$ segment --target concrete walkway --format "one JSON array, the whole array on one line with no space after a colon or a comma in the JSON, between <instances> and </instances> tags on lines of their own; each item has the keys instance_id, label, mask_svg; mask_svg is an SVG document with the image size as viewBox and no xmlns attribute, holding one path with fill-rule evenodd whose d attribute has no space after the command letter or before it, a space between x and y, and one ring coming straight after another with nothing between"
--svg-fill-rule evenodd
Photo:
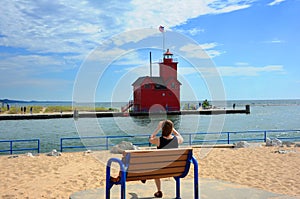
<instances>
[{"instance_id":1,"label":"concrete walkway","mask_svg":"<svg viewBox=\"0 0 300 199\"><path fill-rule=\"evenodd\" d=\"M266 191L245 186L222 181L207 179L200 179L200 198L203 199L271 199L299 199L300 197L296 197L277 194ZM150 180L143 184L140 182L131 182L127 183L126 192L126 199L150 199L154 198L152 194L156 191L155 185L153 180ZM70 199L105 199L105 188L98 188L100 189L88 190L82 191L74 193L70 196ZM181 199L194 199L193 183L193 179L181 179ZM172 179L163 179L162 182L162 190L164 195L163 198L168 199L175 198L175 181ZM111 199L120 199L120 186L114 186L111 190Z\"/></svg>"}]
</instances>

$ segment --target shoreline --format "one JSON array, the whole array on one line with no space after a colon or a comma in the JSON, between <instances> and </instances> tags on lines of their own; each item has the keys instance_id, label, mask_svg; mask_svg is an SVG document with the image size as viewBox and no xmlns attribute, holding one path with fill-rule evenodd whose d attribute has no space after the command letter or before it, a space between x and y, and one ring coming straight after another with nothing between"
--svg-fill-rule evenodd
<instances>
[{"instance_id":1,"label":"shoreline","mask_svg":"<svg viewBox=\"0 0 300 199\"><path fill-rule=\"evenodd\" d=\"M98 188L105 186L105 169L107 160L112 157L120 158L121 154L112 154L108 151L96 151L91 153L83 152L65 152L60 156L48 156L42 153L32 157L24 155L20 155L14 158L10 155L6 155L0 156L0 176L1 180L0 187L1 193L0 197L5 198L68 198L73 193L79 191ZM299 180L300 174L298 167L300 163L300 147L270 147L260 146L256 147L235 149L224 148L204 149L194 148L194 155L197 159L199 164L199 177L205 178L221 180L261 189L280 194L284 194L294 196L300 196L300 184ZM285 150L289 152L285 154L277 153L278 150ZM194 175L191 168L187 177L190 178ZM118 170L114 169L112 174L117 175ZM148 189L155 189L155 187L144 186ZM132 184L141 182L129 182Z\"/></svg>"}]
</instances>

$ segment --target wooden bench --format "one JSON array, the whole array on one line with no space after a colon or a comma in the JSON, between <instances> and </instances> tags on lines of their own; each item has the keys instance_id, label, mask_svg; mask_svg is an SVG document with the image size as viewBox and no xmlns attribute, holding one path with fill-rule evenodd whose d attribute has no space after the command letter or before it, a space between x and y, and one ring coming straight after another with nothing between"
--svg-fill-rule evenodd
<instances>
[{"instance_id":1,"label":"wooden bench","mask_svg":"<svg viewBox=\"0 0 300 199\"><path fill-rule=\"evenodd\" d=\"M126 182L131 181L147 180L151 179L160 178L174 177L176 182L176 199L180 199L180 178L184 178L188 174L190 167L190 163L194 163L194 198L197 199L199 198L198 175L198 164L197 160L193 157L193 153L192 148L180 148L176 149L133 150L127 150L123 152L123 156L122 160L117 158L112 158L108 160L106 170L106 199L110 199L110 189L115 185L121 185L121 199L126 199ZM120 167L119 177L117 181L112 179L111 174L111 165L113 162L118 163Z\"/></svg>"}]
</instances>

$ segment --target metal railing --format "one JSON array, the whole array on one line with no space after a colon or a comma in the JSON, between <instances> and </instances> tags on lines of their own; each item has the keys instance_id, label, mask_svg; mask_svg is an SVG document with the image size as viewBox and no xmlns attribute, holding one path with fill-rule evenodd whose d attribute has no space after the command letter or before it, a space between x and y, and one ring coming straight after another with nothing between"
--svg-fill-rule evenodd
<instances>
[{"instance_id":1,"label":"metal railing","mask_svg":"<svg viewBox=\"0 0 300 199\"><path fill-rule=\"evenodd\" d=\"M225 132L208 132L186 133L182 133L183 138L184 136L184 141L183 145L191 146L195 145L216 144L231 144L239 141L256 142L266 142L267 138L273 139L277 138L283 141L300 141L300 129L298 130L261 130L247 131ZM60 138L60 151L69 150L82 150L86 149L101 150L109 150L113 146L123 141L127 141L132 143L137 146L151 146L148 140L149 139L149 135L142 134L144 135L124 135L104 136L82 137L72 137ZM37 153L40 153L40 139L23 139L21 140L0 140L0 154L5 153L13 154L14 152L29 151L37 151Z\"/></svg>"},{"instance_id":2,"label":"metal railing","mask_svg":"<svg viewBox=\"0 0 300 199\"><path fill-rule=\"evenodd\" d=\"M300 130L254 130L252 131L247 131L225 132L208 132L188 133L184 133L180 134L184 137L184 141L183 145L193 146L199 144L231 144L235 142L241 141L254 142L266 142L267 138L273 139L276 138L281 140L285 140L296 141L300 140ZM80 137L76 137L60 138L60 149L61 153L64 149L84 149L88 148L108 150L111 146L113 146L121 141L131 141L134 145L141 146L151 146L148 140L149 136L148 134L146 135L131 135L109 136Z\"/></svg>"},{"instance_id":3,"label":"metal railing","mask_svg":"<svg viewBox=\"0 0 300 199\"><path fill-rule=\"evenodd\" d=\"M148 140L149 136L150 135L139 135L135 136L127 135L123 135L117 136L102 136L82 137L73 137L61 138L60 141L60 149L61 153L64 149L83 149L87 148L100 149L108 150L110 146L113 146L121 141L130 141L134 143L134 145L141 146L151 146L151 145ZM136 142L135 140L138 139L142 139L146 141L140 142ZM65 145L69 140L69 143L72 143L72 145ZM73 145L74 143L78 143L80 145ZM115 140L112 143L111 140Z\"/></svg>"},{"instance_id":4,"label":"metal railing","mask_svg":"<svg viewBox=\"0 0 300 199\"><path fill-rule=\"evenodd\" d=\"M20 151L37 151L38 154L40 151L40 140L38 139L24 139L22 140L0 140L1 147L0 149L0 153L5 153L9 152L9 154L13 154L13 152ZM32 147L32 142L36 142L36 147ZM9 149L5 149L6 147L2 145L6 145L4 144L7 143ZM25 144L25 148L24 146Z\"/></svg>"},{"instance_id":5,"label":"metal railing","mask_svg":"<svg viewBox=\"0 0 300 199\"><path fill-rule=\"evenodd\" d=\"M266 142L267 138L273 139L276 138L282 140L288 140L295 141L300 140L300 130L253 130L251 131L246 131L224 132L209 132L191 133L187 134L189 135L188 144L190 145L199 144L211 143L230 144L241 141L256 142ZM285 134L290 134L292 133L296 134L292 136L281 136ZM202 139L197 138L195 135L202 137ZM216 140L212 138L217 137ZM194 136L194 139L191 137Z\"/></svg>"}]
</instances>

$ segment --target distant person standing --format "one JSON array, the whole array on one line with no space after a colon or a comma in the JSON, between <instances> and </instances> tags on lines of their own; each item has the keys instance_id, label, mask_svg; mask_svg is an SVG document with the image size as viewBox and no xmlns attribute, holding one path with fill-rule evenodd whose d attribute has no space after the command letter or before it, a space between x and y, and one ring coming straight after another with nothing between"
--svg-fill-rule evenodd
<instances>
[{"instance_id":1,"label":"distant person standing","mask_svg":"<svg viewBox=\"0 0 300 199\"><path fill-rule=\"evenodd\" d=\"M33 111L33 107L30 107L30 113L31 115Z\"/></svg>"},{"instance_id":2,"label":"distant person standing","mask_svg":"<svg viewBox=\"0 0 300 199\"><path fill-rule=\"evenodd\" d=\"M10 105L8 103L7 105L7 111L11 110L10 109Z\"/></svg>"},{"instance_id":3,"label":"distant person standing","mask_svg":"<svg viewBox=\"0 0 300 199\"><path fill-rule=\"evenodd\" d=\"M23 114L23 107L21 105L21 114Z\"/></svg>"},{"instance_id":4,"label":"distant person standing","mask_svg":"<svg viewBox=\"0 0 300 199\"><path fill-rule=\"evenodd\" d=\"M26 106L24 106L24 110L23 108L24 111L24 114L26 114Z\"/></svg>"},{"instance_id":5,"label":"distant person standing","mask_svg":"<svg viewBox=\"0 0 300 199\"><path fill-rule=\"evenodd\" d=\"M233 107L234 110L236 105L236 104L234 102Z\"/></svg>"}]
</instances>

